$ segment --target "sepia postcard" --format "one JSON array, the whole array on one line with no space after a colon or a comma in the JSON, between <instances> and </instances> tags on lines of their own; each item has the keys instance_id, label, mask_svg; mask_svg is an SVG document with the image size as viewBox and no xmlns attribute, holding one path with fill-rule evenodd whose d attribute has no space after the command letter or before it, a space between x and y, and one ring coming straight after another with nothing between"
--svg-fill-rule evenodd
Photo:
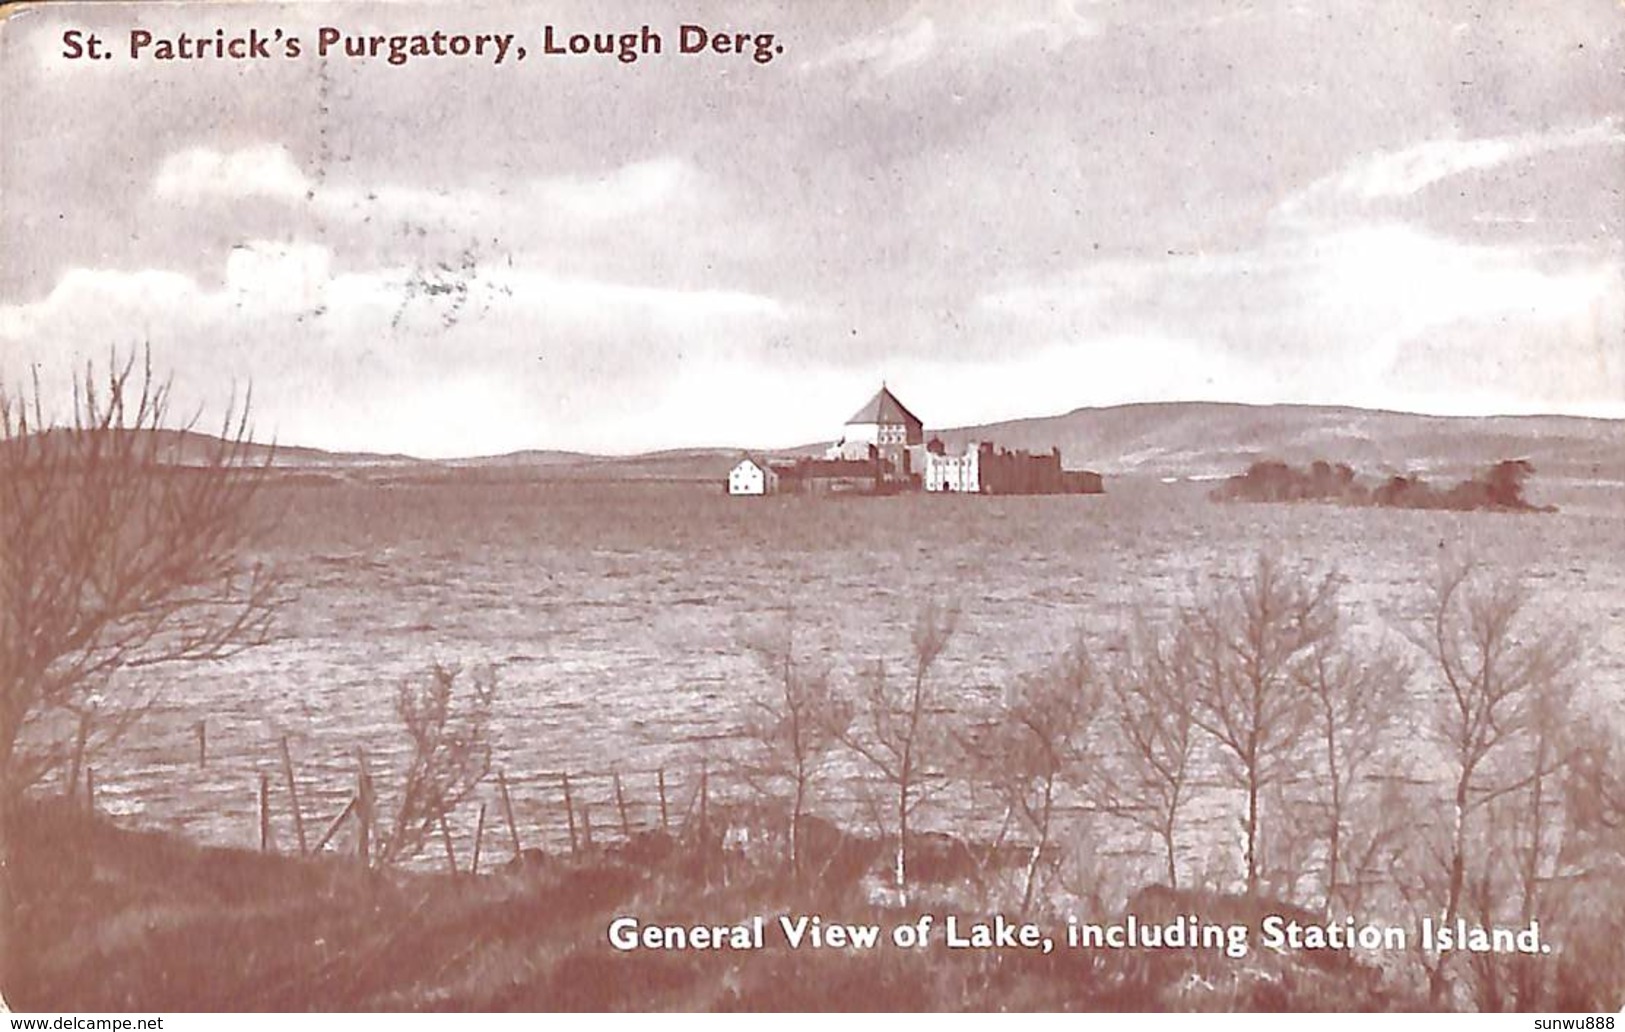
<instances>
[{"instance_id":1,"label":"sepia postcard","mask_svg":"<svg viewBox=\"0 0 1625 1032\"><path fill-rule=\"evenodd\" d=\"M0 17L0 993L10 1010L48 1015L400 1011L1516 1011L1610 1028L1625 1000L1625 15L1616 0L1513 3L1356 0L789 0L211 3L18 3Z\"/></svg>"}]
</instances>

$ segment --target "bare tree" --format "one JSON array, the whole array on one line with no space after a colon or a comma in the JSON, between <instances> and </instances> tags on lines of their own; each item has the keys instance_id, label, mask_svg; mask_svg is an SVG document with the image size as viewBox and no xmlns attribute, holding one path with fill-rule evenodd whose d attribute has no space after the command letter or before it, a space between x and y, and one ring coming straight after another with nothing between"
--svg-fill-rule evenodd
<instances>
[{"instance_id":1,"label":"bare tree","mask_svg":"<svg viewBox=\"0 0 1625 1032\"><path fill-rule=\"evenodd\" d=\"M1318 579L1293 574L1268 555L1259 555L1249 576L1232 587L1219 589L1181 614L1182 632L1190 639L1188 662L1181 665L1194 690L1193 720L1218 742L1226 778L1245 795L1243 830L1247 895L1257 895L1260 877L1260 806L1265 788L1300 771L1303 734L1313 714L1301 685L1303 669L1337 626L1337 578L1330 573Z\"/></svg>"},{"instance_id":2,"label":"bare tree","mask_svg":"<svg viewBox=\"0 0 1625 1032\"><path fill-rule=\"evenodd\" d=\"M1182 671L1189 663L1190 638L1176 628L1172 640L1163 641L1159 631L1140 620L1121 648L1121 659L1112 667L1107 682L1113 703L1111 722L1116 732L1103 762L1102 792L1107 811L1152 833L1161 845L1167 885L1178 888L1178 831L1182 813L1195 792L1194 767L1197 760L1200 730L1194 720L1193 683Z\"/></svg>"},{"instance_id":3,"label":"bare tree","mask_svg":"<svg viewBox=\"0 0 1625 1032\"><path fill-rule=\"evenodd\" d=\"M872 767L892 792L890 810L896 833L894 875L896 888L905 903L908 894L907 861L910 819L919 806L939 787L944 776L943 763L950 739L931 673L951 639L957 624L957 611L930 603L921 610L912 635L911 667L907 680L899 683L889 678L883 661L867 673L851 711L852 718L838 736L841 742ZM879 807L876 817L885 820Z\"/></svg>"},{"instance_id":4,"label":"bare tree","mask_svg":"<svg viewBox=\"0 0 1625 1032\"><path fill-rule=\"evenodd\" d=\"M475 670L467 680L467 694L458 693L460 668L435 661L421 677L402 679L397 691L396 714L413 747L401 779L401 791L389 830L377 837L379 848L373 857L375 866L386 866L415 857L442 821L455 809L470 798L490 771L491 759L491 715L497 689L496 675L490 668Z\"/></svg>"},{"instance_id":5,"label":"bare tree","mask_svg":"<svg viewBox=\"0 0 1625 1032\"><path fill-rule=\"evenodd\" d=\"M1335 900L1329 894L1325 901L1329 910L1335 901L1343 914L1370 913L1379 897L1384 906L1394 902L1395 884L1410 861L1417 841L1417 828L1434 809L1425 789L1426 779L1391 752L1382 755L1393 764L1380 774L1368 771L1366 785L1350 788L1350 794L1342 800L1343 818L1339 839L1339 875ZM1405 726L1397 721L1386 736L1388 742L1394 741L1393 727Z\"/></svg>"},{"instance_id":6,"label":"bare tree","mask_svg":"<svg viewBox=\"0 0 1625 1032\"><path fill-rule=\"evenodd\" d=\"M1566 706L1570 672L1578 656L1577 641L1560 627L1535 625L1527 606L1527 589L1515 579L1481 581L1464 562L1442 567L1424 618L1412 637L1426 655L1436 688L1427 720L1448 766L1448 789L1452 815L1448 842L1440 857L1444 878L1440 901L1444 924L1452 926L1467 906L1479 818L1492 803L1514 794L1525 794L1534 810L1521 866L1528 885L1525 907L1532 906L1547 819L1545 798L1551 778L1574 761L1579 751L1564 744L1554 722ZM1449 987L1448 954L1442 954L1429 965L1430 996L1436 1007L1444 1003ZM1503 855L1508 843L1498 843L1493 853Z\"/></svg>"},{"instance_id":7,"label":"bare tree","mask_svg":"<svg viewBox=\"0 0 1625 1032\"><path fill-rule=\"evenodd\" d=\"M1605 725L1588 728L1581 736L1576 748L1570 805L1584 823L1612 840L1614 852L1625 861L1625 741L1614 728Z\"/></svg>"},{"instance_id":8,"label":"bare tree","mask_svg":"<svg viewBox=\"0 0 1625 1032\"><path fill-rule=\"evenodd\" d=\"M1099 712L1102 692L1093 666L1081 641L1060 658L1038 672L1023 677L1010 688L996 718L979 733L967 736L967 748L985 778L991 779L1009 811L1017 815L1032 839L1023 875L1020 915L1030 912L1037 888L1040 865L1052 842L1058 793L1069 787L1078 787L1089 729Z\"/></svg>"},{"instance_id":9,"label":"bare tree","mask_svg":"<svg viewBox=\"0 0 1625 1032\"><path fill-rule=\"evenodd\" d=\"M99 372L89 365L76 377L70 412L51 416L37 377L26 387L0 385L0 745L0 986L11 971L6 929L14 926L9 878L14 811L24 791L89 748L104 748L138 718L150 701L128 677L128 671L170 663L219 659L265 641L277 596L275 579L248 555L265 522L259 500L273 456L252 443L247 404L226 412L217 437L193 432L194 422L172 422L169 385L154 379L149 360L139 365L132 359Z\"/></svg>"},{"instance_id":10,"label":"bare tree","mask_svg":"<svg viewBox=\"0 0 1625 1032\"><path fill-rule=\"evenodd\" d=\"M801 875L803 862L801 837L817 778L822 774L827 755L846 726L833 694L828 663L799 654L793 612L786 613L781 636L753 642L751 648L761 666L773 681L773 688L754 699L745 729L758 748L759 760L748 773L761 793L776 798L787 794L789 861L793 875Z\"/></svg>"},{"instance_id":11,"label":"bare tree","mask_svg":"<svg viewBox=\"0 0 1625 1032\"><path fill-rule=\"evenodd\" d=\"M1563 774L1578 755L1578 744L1570 734L1576 723L1573 704L1573 683L1564 671L1537 687L1528 713L1526 737L1516 761L1516 771L1526 777L1526 785L1506 800L1514 830L1509 857L1516 862L1518 920L1525 926L1547 911L1549 880L1563 857L1566 819L1563 796ZM1519 963L1511 986L1520 1009L1533 1009L1543 988L1539 964Z\"/></svg>"},{"instance_id":12,"label":"bare tree","mask_svg":"<svg viewBox=\"0 0 1625 1032\"><path fill-rule=\"evenodd\" d=\"M1410 673L1401 658L1386 646L1356 653L1342 628L1333 628L1315 645L1296 675L1312 701L1312 725L1318 757L1326 845L1324 891L1327 908L1351 902L1343 897L1349 881L1359 881L1359 864L1350 865L1351 814L1363 779L1379 759L1386 735L1401 710Z\"/></svg>"},{"instance_id":13,"label":"bare tree","mask_svg":"<svg viewBox=\"0 0 1625 1032\"><path fill-rule=\"evenodd\" d=\"M1625 997L1625 740L1615 723L1592 718L1571 722L1564 734L1576 753L1562 780L1563 838L1554 869L1542 891L1561 894L1561 908L1567 919L1561 933L1563 942L1555 965L1537 963L1544 958L1527 958L1548 981L1546 997L1537 1001L1528 996L1520 997L1520 1007L1572 1011L1599 1010ZM1550 899L1541 905L1543 927L1558 908Z\"/></svg>"}]
</instances>

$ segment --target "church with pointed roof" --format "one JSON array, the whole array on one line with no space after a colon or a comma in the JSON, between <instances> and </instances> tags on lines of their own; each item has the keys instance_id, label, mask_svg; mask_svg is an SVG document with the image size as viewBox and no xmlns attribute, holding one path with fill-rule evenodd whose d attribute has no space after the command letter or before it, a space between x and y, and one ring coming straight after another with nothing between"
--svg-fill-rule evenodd
<instances>
[{"instance_id":1,"label":"church with pointed roof","mask_svg":"<svg viewBox=\"0 0 1625 1032\"><path fill-rule=\"evenodd\" d=\"M842 437L828 452L827 458L852 460L879 459L893 478L906 479L913 473L910 450L924 444L923 423L883 383L878 393L847 420Z\"/></svg>"}]
</instances>

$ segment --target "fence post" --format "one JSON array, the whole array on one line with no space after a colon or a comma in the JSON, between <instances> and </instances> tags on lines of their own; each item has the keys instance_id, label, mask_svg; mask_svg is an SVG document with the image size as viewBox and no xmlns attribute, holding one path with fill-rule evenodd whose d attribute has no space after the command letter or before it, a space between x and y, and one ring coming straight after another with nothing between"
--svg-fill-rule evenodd
<instances>
[{"instance_id":1,"label":"fence post","mask_svg":"<svg viewBox=\"0 0 1625 1032\"><path fill-rule=\"evenodd\" d=\"M618 811L623 837L629 841L632 837L627 808L624 797L621 777L617 771L614 776L614 785L615 799Z\"/></svg>"},{"instance_id":2,"label":"fence post","mask_svg":"<svg viewBox=\"0 0 1625 1032\"><path fill-rule=\"evenodd\" d=\"M562 778L564 800L572 855L577 854L578 847L575 814L568 773L564 771Z\"/></svg>"},{"instance_id":3,"label":"fence post","mask_svg":"<svg viewBox=\"0 0 1625 1032\"><path fill-rule=\"evenodd\" d=\"M663 767L658 772L657 781L662 832L669 833L669 823L665 777Z\"/></svg>"},{"instance_id":4,"label":"fence post","mask_svg":"<svg viewBox=\"0 0 1625 1032\"><path fill-rule=\"evenodd\" d=\"M267 773L260 771L258 779L259 839L259 847L261 852L268 852L270 848L269 778Z\"/></svg>"},{"instance_id":5,"label":"fence post","mask_svg":"<svg viewBox=\"0 0 1625 1032\"><path fill-rule=\"evenodd\" d=\"M448 865L451 874L455 876L458 872L450 834L445 815L442 813L439 818L439 828L445 851Z\"/></svg>"},{"instance_id":6,"label":"fence post","mask_svg":"<svg viewBox=\"0 0 1625 1032\"><path fill-rule=\"evenodd\" d=\"M89 728L89 717L88 713L82 713L79 718L75 745L68 780L68 793L70 797L77 793L80 780L80 771L84 760L88 738Z\"/></svg>"},{"instance_id":7,"label":"fence post","mask_svg":"<svg viewBox=\"0 0 1625 1032\"><path fill-rule=\"evenodd\" d=\"M505 816L509 828L514 857L521 854L521 845L504 771L498 770L498 783Z\"/></svg>"},{"instance_id":8,"label":"fence post","mask_svg":"<svg viewBox=\"0 0 1625 1032\"><path fill-rule=\"evenodd\" d=\"M708 840L708 764L702 759L702 765L700 787L699 814L700 826L700 838L702 845Z\"/></svg>"},{"instance_id":9,"label":"fence post","mask_svg":"<svg viewBox=\"0 0 1625 1032\"><path fill-rule=\"evenodd\" d=\"M479 807L470 873L476 876L479 872L479 865L481 854L481 849L487 809L487 804L482 802Z\"/></svg>"},{"instance_id":10,"label":"fence post","mask_svg":"<svg viewBox=\"0 0 1625 1032\"><path fill-rule=\"evenodd\" d=\"M198 765L200 769L206 767L207 758L206 745L206 719L199 719L194 726L197 738L198 758Z\"/></svg>"},{"instance_id":11,"label":"fence post","mask_svg":"<svg viewBox=\"0 0 1625 1032\"><path fill-rule=\"evenodd\" d=\"M699 791L699 815L700 827L698 843L702 877L706 886L710 887L712 876L709 835L708 812L708 763L703 758Z\"/></svg>"},{"instance_id":12,"label":"fence post","mask_svg":"<svg viewBox=\"0 0 1625 1032\"><path fill-rule=\"evenodd\" d=\"M584 803L581 809L584 848L590 852L593 847L593 841L592 824L590 814L590 805Z\"/></svg>"},{"instance_id":13,"label":"fence post","mask_svg":"<svg viewBox=\"0 0 1625 1032\"><path fill-rule=\"evenodd\" d=\"M86 806L89 814L94 815L96 811L95 799L96 781L93 767L87 765L85 772Z\"/></svg>"},{"instance_id":14,"label":"fence post","mask_svg":"<svg viewBox=\"0 0 1625 1032\"><path fill-rule=\"evenodd\" d=\"M365 751L357 748L357 766L356 814L358 821L358 854L363 870L370 869L371 865L370 836L373 812L372 789Z\"/></svg>"},{"instance_id":15,"label":"fence post","mask_svg":"<svg viewBox=\"0 0 1625 1032\"><path fill-rule=\"evenodd\" d=\"M293 815L297 842L300 855L307 855L307 843L298 791L287 736L283 735L280 742L282 763Z\"/></svg>"}]
</instances>

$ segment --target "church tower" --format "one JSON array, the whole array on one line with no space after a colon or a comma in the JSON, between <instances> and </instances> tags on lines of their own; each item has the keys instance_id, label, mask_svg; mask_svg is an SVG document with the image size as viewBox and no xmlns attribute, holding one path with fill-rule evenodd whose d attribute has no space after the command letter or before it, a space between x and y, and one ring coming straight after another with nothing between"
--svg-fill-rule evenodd
<instances>
[{"instance_id":1,"label":"church tower","mask_svg":"<svg viewBox=\"0 0 1625 1032\"><path fill-rule=\"evenodd\" d=\"M923 423L883 384L877 394L847 420L841 442L831 451L837 457L848 459L865 459L875 454L889 466L888 476L906 478L912 473L909 448L924 445Z\"/></svg>"}]
</instances>

